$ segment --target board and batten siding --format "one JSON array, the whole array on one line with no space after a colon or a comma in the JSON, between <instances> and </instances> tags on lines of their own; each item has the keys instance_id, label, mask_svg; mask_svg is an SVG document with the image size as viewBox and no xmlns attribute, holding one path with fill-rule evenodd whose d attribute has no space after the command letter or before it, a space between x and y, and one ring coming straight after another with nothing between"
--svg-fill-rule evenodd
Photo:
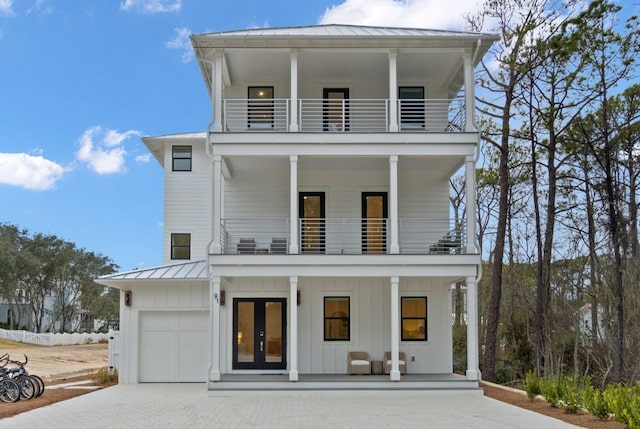
<instances>
[{"instance_id":1,"label":"board and batten siding","mask_svg":"<svg viewBox=\"0 0 640 429\"><path fill-rule=\"evenodd\" d=\"M382 360L384 352L390 351L391 331L390 312L390 280L386 278L353 277L345 278L315 278L299 277L300 304L298 308L298 368L300 373L311 374L333 373L342 374L347 372L347 352L352 351L368 351L373 360ZM407 372L412 373L452 373L451 313L450 286L444 279L425 278L400 278L399 296L426 296L428 300L428 341L402 341L399 349L407 354ZM223 347L221 367L227 372L232 372L232 345L233 299L253 297L274 298L289 298L288 278L234 278L232 283L226 284L226 305L221 308L221 343ZM350 341L324 341L324 310L323 305L325 296L349 296L351 308ZM287 313L291 304L287 301ZM290 336L290 326L286 335Z\"/></svg>"},{"instance_id":2,"label":"board and batten siding","mask_svg":"<svg viewBox=\"0 0 640 429\"><path fill-rule=\"evenodd\" d=\"M211 238L212 200L212 170L211 161L205 152L204 144L200 145L192 145L192 168L190 172L180 171L172 172L172 146L167 144L165 149L164 216L164 248L163 255L164 265L183 261L171 260L171 233L191 233L191 260L202 260L207 258L207 245Z\"/></svg>"}]
</instances>

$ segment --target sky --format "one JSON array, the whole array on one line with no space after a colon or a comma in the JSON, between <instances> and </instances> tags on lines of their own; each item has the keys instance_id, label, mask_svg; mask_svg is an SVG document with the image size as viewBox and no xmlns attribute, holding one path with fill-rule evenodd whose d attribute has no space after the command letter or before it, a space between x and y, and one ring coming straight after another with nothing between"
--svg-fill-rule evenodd
<instances>
[{"instance_id":1,"label":"sky","mask_svg":"<svg viewBox=\"0 0 640 429\"><path fill-rule=\"evenodd\" d=\"M83 248L110 257L122 271L161 265L162 261L163 171L141 141L142 137L204 130L211 117L211 104L188 38L190 34L264 27L301 26L332 23L465 30L464 13L471 13L479 7L478 0L226 0L0 0L0 223L10 223L37 233L54 234Z\"/></svg>"}]
</instances>

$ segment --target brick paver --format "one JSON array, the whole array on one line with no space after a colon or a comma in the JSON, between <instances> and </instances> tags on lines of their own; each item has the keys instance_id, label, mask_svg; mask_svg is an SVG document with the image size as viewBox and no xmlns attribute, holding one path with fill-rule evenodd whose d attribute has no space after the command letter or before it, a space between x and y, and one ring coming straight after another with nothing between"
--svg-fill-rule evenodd
<instances>
[{"instance_id":1,"label":"brick paver","mask_svg":"<svg viewBox=\"0 0 640 429\"><path fill-rule=\"evenodd\" d=\"M505 404L480 395L473 395L403 392L324 392L248 393L227 397L208 397L204 384L139 384L114 386L6 419L0 420L0 428L45 428L49 429L92 428L316 428L462 428L523 429L527 428L566 429L575 427L558 420Z\"/></svg>"}]
</instances>

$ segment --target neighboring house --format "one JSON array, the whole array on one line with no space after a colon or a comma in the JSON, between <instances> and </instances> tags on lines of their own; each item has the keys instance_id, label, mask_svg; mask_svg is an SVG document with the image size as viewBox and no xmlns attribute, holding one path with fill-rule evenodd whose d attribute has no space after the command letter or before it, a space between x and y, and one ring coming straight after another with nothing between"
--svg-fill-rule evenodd
<instances>
[{"instance_id":1,"label":"neighboring house","mask_svg":"<svg viewBox=\"0 0 640 429\"><path fill-rule=\"evenodd\" d=\"M214 109L208 131L142 138L164 170L164 266L101 277L97 282L121 289L121 358L119 373L121 383L206 381L209 389L248 388L305 388L315 380L334 381L330 386L362 386L372 378L347 376L349 351L367 352L373 361L381 361L385 352L390 352L388 377L380 377L379 389L403 385L393 382L412 379L411 388L443 387L453 379L478 387L477 287L481 258L475 243L475 161L479 137L474 121L474 68L497 37L485 34L415 29L330 25L259 29L192 35L191 40ZM467 371L463 377L452 374L451 286L462 279L467 283ZM453 221L449 202L449 179L462 168L467 182L466 218ZM282 374L268 379L258 375Z\"/></svg>"}]
</instances>

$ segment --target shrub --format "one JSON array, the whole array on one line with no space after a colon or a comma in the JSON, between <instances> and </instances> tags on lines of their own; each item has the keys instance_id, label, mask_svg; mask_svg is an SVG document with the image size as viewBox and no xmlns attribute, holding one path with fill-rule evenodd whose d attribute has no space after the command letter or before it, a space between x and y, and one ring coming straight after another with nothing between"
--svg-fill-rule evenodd
<instances>
[{"instance_id":1,"label":"shrub","mask_svg":"<svg viewBox=\"0 0 640 429\"><path fill-rule=\"evenodd\" d=\"M608 419L611 412L605 400L601 391L588 384L587 384L582 392L584 408L590 413L596 417L602 420Z\"/></svg>"},{"instance_id":2,"label":"shrub","mask_svg":"<svg viewBox=\"0 0 640 429\"><path fill-rule=\"evenodd\" d=\"M564 376L559 380L560 387L558 393L561 401L567 413L574 414L582 407L582 387L579 379L569 376Z\"/></svg>"},{"instance_id":3,"label":"shrub","mask_svg":"<svg viewBox=\"0 0 640 429\"><path fill-rule=\"evenodd\" d=\"M540 393L545 399L552 407L556 407L561 397L561 384L557 378L547 379L543 378L539 380Z\"/></svg>"},{"instance_id":4,"label":"shrub","mask_svg":"<svg viewBox=\"0 0 640 429\"><path fill-rule=\"evenodd\" d=\"M528 397L532 400L537 396L541 394L540 385L540 381L531 369L526 373L525 380L525 390Z\"/></svg>"},{"instance_id":5,"label":"shrub","mask_svg":"<svg viewBox=\"0 0 640 429\"><path fill-rule=\"evenodd\" d=\"M640 429L640 381L633 388L622 384L608 386L603 395L605 401L617 420L627 425L629 429Z\"/></svg>"},{"instance_id":6,"label":"shrub","mask_svg":"<svg viewBox=\"0 0 640 429\"><path fill-rule=\"evenodd\" d=\"M102 368L95 374L94 379L98 384L113 384L118 382L118 373L117 369L110 370L106 368Z\"/></svg>"}]
</instances>

